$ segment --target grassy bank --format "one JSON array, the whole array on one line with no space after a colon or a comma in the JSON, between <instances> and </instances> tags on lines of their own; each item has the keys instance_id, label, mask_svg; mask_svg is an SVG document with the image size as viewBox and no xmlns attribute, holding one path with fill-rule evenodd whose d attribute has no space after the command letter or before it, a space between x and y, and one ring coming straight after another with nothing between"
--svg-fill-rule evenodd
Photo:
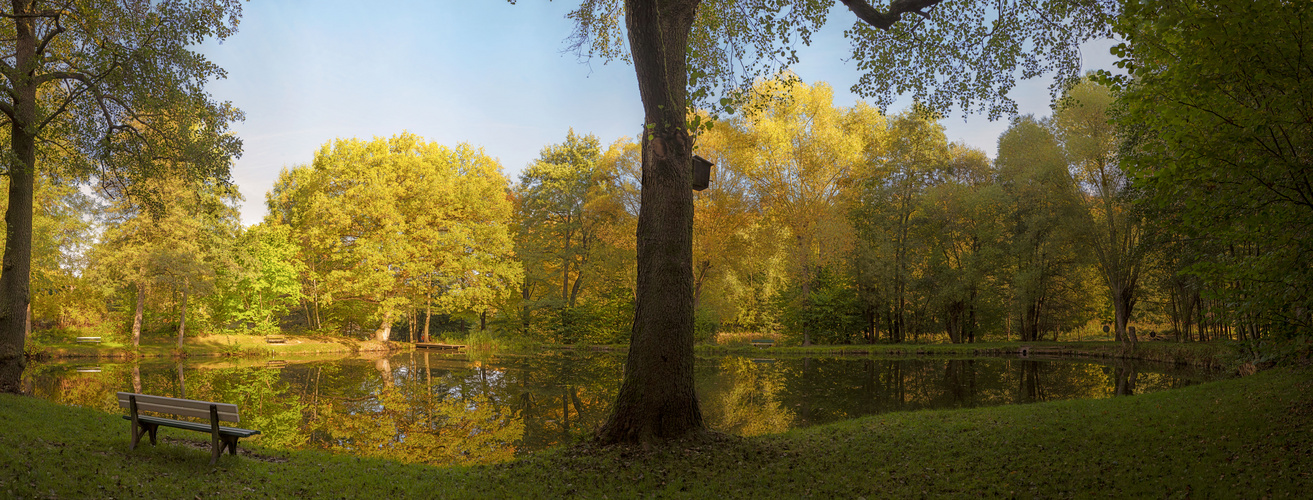
<instances>
[{"instance_id":1,"label":"grassy bank","mask_svg":"<svg viewBox=\"0 0 1313 500\"><path fill-rule=\"evenodd\" d=\"M1284 368L1246 377L1133 397L957 410L887 414L758 438L716 436L648 450L620 447L598 449L585 446L542 453L500 466L440 468L324 454L263 449L253 440L242 457L223 457L216 468L208 466L208 451L188 444L204 435L162 428L163 445L127 452L128 424L116 415L60 406L28 397L0 395L0 496L64 498L138 496L180 498L299 497L465 497L486 498L567 497L783 497L1056 496L1277 498L1304 496L1313 480L1313 370Z\"/></svg>"},{"instance_id":2,"label":"grassy bank","mask_svg":"<svg viewBox=\"0 0 1313 500\"><path fill-rule=\"evenodd\" d=\"M381 352L410 349L411 343L360 341L338 337L318 336L283 336L284 343L269 343L264 336L217 334L187 339L180 349L174 340L162 342L154 339L145 339L135 349L131 344L109 340L99 343L76 343L73 338L40 341L30 344L27 349L30 357L39 359L48 358L86 358L119 359L170 357L240 356L249 357L278 357L320 354L349 354L365 352Z\"/></svg>"}]
</instances>

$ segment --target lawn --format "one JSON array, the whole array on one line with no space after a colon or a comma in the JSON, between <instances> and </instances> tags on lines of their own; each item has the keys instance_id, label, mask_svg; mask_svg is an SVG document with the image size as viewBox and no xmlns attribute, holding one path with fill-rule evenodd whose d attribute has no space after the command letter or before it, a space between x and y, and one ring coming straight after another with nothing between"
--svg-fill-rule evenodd
<instances>
[{"instance_id":1,"label":"lawn","mask_svg":"<svg viewBox=\"0 0 1313 500\"><path fill-rule=\"evenodd\" d=\"M12 497L74 498L95 497L220 498L271 497L375 498L412 497L531 498L588 497L842 497L1048 497L1077 496L1202 498L1304 497L1313 481L1313 368L1277 368L1251 376L1131 397L956 410L885 414L763 437L743 438L712 434L698 439L644 448L580 446L546 452L497 466L441 468L304 451L274 450L243 441L243 456L223 458L212 468L200 433L162 429L163 444L127 452L128 424L120 416L58 405L27 397L0 394L0 495Z\"/></svg>"}]
</instances>

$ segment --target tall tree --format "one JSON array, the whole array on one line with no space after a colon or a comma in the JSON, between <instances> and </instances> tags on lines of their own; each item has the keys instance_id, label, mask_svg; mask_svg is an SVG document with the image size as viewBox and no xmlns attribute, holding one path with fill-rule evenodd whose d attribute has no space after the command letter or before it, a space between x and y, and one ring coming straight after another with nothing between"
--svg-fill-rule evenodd
<instances>
[{"instance_id":1,"label":"tall tree","mask_svg":"<svg viewBox=\"0 0 1313 500\"><path fill-rule=\"evenodd\" d=\"M1137 301L1140 278L1146 262L1148 248L1145 233L1148 227L1142 211L1134 208L1135 192L1120 165L1116 132L1107 112L1112 103L1112 96L1107 88L1087 79L1069 90L1065 95L1053 117L1052 124L1067 155L1073 177L1080 189L1080 197L1090 217L1092 249L1114 310L1115 338L1131 344L1137 341L1136 335L1127 329Z\"/></svg>"},{"instance_id":2,"label":"tall tree","mask_svg":"<svg viewBox=\"0 0 1313 500\"><path fill-rule=\"evenodd\" d=\"M155 178L138 184L138 194L121 194L107 210L105 228L97 245L92 249L93 267L89 274L112 289L132 289L136 296L131 333L133 347L139 346L148 300L151 296L172 298L177 336L179 347L185 338L189 302L194 295L208 293L211 289L216 266L226 259L231 242L236 236L239 224L235 206L238 194L232 186L215 182L197 183L176 176ZM170 199L168 204L153 204L158 199Z\"/></svg>"},{"instance_id":3,"label":"tall tree","mask_svg":"<svg viewBox=\"0 0 1313 500\"><path fill-rule=\"evenodd\" d=\"M889 125L887 145L867 158L851 214L859 233L875 255L874 272L866 276L881 283L890 338L894 343L907 340L909 310L911 306L913 279L928 247L921 239L923 232L915 230L920 220L921 199L929 187L940 182L942 170L947 166L949 150L942 126L923 112L908 112L894 118Z\"/></svg>"},{"instance_id":4,"label":"tall tree","mask_svg":"<svg viewBox=\"0 0 1313 500\"><path fill-rule=\"evenodd\" d=\"M192 173L226 179L229 156L240 150L240 143L223 135L228 121L240 117L228 104L213 103L202 85L211 78L224 76L222 70L188 47L208 38L224 39L234 32L241 12L239 0L181 0L158 2L135 0L13 0L0 9L0 76L3 88L0 110L12 150L4 165L9 181L5 249L0 278L0 392L18 392L23 365L24 328L29 301L34 182L37 175L38 142L60 142L64 148L102 163L100 171L130 187L132 180L153 175L159 157L190 157ZM161 114L173 114L170 120L155 120Z\"/></svg>"},{"instance_id":5,"label":"tall tree","mask_svg":"<svg viewBox=\"0 0 1313 500\"><path fill-rule=\"evenodd\" d=\"M1079 313L1087 306L1085 287L1080 270L1086 264L1087 249L1084 243L1089 220L1078 199L1077 188L1067 167L1066 157L1051 129L1028 115L1013 120L1012 126L1000 137L996 163L1004 191L1012 202L1007 214L1009 254L1012 260L1009 281L1013 328L1024 342L1038 340L1045 333L1054 333L1082 317Z\"/></svg>"},{"instance_id":6,"label":"tall tree","mask_svg":"<svg viewBox=\"0 0 1313 500\"><path fill-rule=\"evenodd\" d=\"M974 342L985 318L992 308L987 305L1003 294L994 284L1002 254L1003 222L1006 202L989 161L982 151L953 144L948 147L948 160L942 170L942 183L929 188L921 200L917 224L929 249L926 266L927 284L922 291L931 295L942 316L943 327L953 343Z\"/></svg>"},{"instance_id":7,"label":"tall tree","mask_svg":"<svg viewBox=\"0 0 1313 500\"><path fill-rule=\"evenodd\" d=\"M525 278L521 288L521 319L527 329L538 311L549 310L555 313L553 333L555 342L573 343L584 339L584 330L589 330L596 310L579 300L631 286L626 279L614 280L617 268L632 265L613 236L621 226L629 230L632 217L625 209L621 174L617 168L628 142L618 142L605 152L594 135L578 136L571 130L563 143L544 148L539 159L522 173L516 189L517 253L525 267ZM628 315L628 304L623 304L623 314Z\"/></svg>"},{"instance_id":8,"label":"tall tree","mask_svg":"<svg viewBox=\"0 0 1313 500\"><path fill-rule=\"evenodd\" d=\"M270 213L266 224L290 226L291 239L297 242L305 263L307 299L315 301L315 318L320 307L338 303L355 306L356 319L373 321L376 340L389 341L392 327L422 296L447 312L479 311L495 302L521 280L519 264L510 258L513 243L509 229L511 206L506 180L495 160L465 144L451 149L404 132L391 138L337 140L320 148L312 165L283 171L269 196Z\"/></svg>"},{"instance_id":9,"label":"tall tree","mask_svg":"<svg viewBox=\"0 0 1313 500\"><path fill-rule=\"evenodd\" d=\"M224 323L236 323L262 333L276 332L281 319L293 305L299 304L302 299L300 276L303 269L296 247L290 240L290 228L283 225L258 224L241 230L233 245L230 264L217 268L216 290L213 299L216 316Z\"/></svg>"},{"instance_id":10,"label":"tall tree","mask_svg":"<svg viewBox=\"0 0 1313 500\"><path fill-rule=\"evenodd\" d=\"M1313 236L1313 164L1309 150L1313 137L1313 3L1277 0L1246 1L1208 0L1185 2L1138 0L1126 2L1126 13L1115 29L1127 41L1114 49L1129 74L1121 77L1102 76L1119 91L1115 118L1128 140L1123 164L1156 209L1172 213L1173 228L1195 251L1182 271L1206 283L1207 298L1226 307L1209 313L1228 316L1242 338L1309 334L1313 329Z\"/></svg>"},{"instance_id":11,"label":"tall tree","mask_svg":"<svg viewBox=\"0 0 1313 500\"><path fill-rule=\"evenodd\" d=\"M690 188L691 131L687 111L719 94L728 112L734 100L757 77L773 75L797 59L791 47L798 41L808 43L834 3L822 0L716 0L585 0L568 16L576 21L575 47L594 56L627 58L634 66L644 110L642 196L637 233L638 248L637 309L622 388L611 416L599 432L601 442L644 442L679 437L704 429L693 384L693 288L691 237L693 199ZM967 108L989 106L993 114L1016 108L1005 95L1015 81L1016 68L1029 78L1052 70L1069 79L1079 67L1078 43L1106 32L1107 17L1116 7L1112 1L1050 0L1036 7L1020 1L985 2L981 1L897 0L881 11L864 0L842 0L861 21L853 31L855 59L866 75L856 89L888 100L907 89L941 110L958 103ZM922 14L925 22L899 23L909 13Z\"/></svg>"},{"instance_id":12,"label":"tall tree","mask_svg":"<svg viewBox=\"0 0 1313 500\"><path fill-rule=\"evenodd\" d=\"M729 145L731 166L741 171L756 195L763 216L789 233L792 276L802 298L807 297L820 268L839 262L852 242L851 227L841 207L842 192L865 159L879 155L885 127L884 118L878 111L862 103L850 108L835 108L831 87L821 82L813 86L777 79L759 82L741 115L704 134L711 136L726 134L731 138ZM804 346L810 344L811 323L804 321L800 323Z\"/></svg>"}]
</instances>

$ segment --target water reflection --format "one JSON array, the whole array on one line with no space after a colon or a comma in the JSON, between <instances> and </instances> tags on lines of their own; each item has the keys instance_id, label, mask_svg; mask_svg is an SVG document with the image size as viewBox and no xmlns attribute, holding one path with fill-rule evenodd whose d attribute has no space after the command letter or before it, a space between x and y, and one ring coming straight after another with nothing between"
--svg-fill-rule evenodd
<instances>
[{"instance_id":1,"label":"water reflection","mask_svg":"<svg viewBox=\"0 0 1313 500\"><path fill-rule=\"evenodd\" d=\"M359 455L435 464L490 463L577 440L600 425L619 388L623 355L561 351L528 356L497 356L475 359L460 355L414 352L391 356L286 361L244 360L189 362L98 363L92 371L84 364L62 363L33 364L24 383L37 397L119 414L114 393L122 390L238 404L243 413L242 426L262 430L261 441L279 447L324 449ZM729 356L698 359L695 369L704 415L712 428L740 435L758 435L879 413L936 408L955 408L1135 394L1184 386L1217 377L1208 372L1126 362L1103 364L1085 361L997 359L752 358Z\"/></svg>"}]
</instances>

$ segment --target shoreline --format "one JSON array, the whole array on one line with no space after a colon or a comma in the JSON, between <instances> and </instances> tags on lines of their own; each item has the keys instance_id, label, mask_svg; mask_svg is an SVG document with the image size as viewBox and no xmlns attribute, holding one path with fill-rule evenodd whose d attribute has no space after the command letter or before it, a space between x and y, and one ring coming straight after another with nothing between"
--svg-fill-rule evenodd
<instances>
[{"instance_id":1,"label":"shoreline","mask_svg":"<svg viewBox=\"0 0 1313 500\"><path fill-rule=\"evenodd\" d=\"M1037 359L1072 358L1137 360L1194 366L1212 370L1244 369L1245 364L1234 348L1220 342L1196 343L1179 343L1167 341L1142 341L1132 349L1113 341L1035 342L1010 341L967 344L893 344L754 347L750 345L723 345L701 344L694 346L695 355L742 355L920 357L952 356L965 357L1013 357ZM266 343L263 336L223 334L189 339L181 349L172 344L149 343L140 345L137 349L113 343L91 345L73 344L34 345L29 347L28 359L35 361L90 359L123 360L159 358L226 357L273 358L287 356L332 354L397 353L415 350L415 345L409 342L343 339L339 337L286 335L284 343ZM504 350L513 353L555 350L623 353L628 350L628 345L561 345L543 344Z\"/></svg>"}]
</instances>

